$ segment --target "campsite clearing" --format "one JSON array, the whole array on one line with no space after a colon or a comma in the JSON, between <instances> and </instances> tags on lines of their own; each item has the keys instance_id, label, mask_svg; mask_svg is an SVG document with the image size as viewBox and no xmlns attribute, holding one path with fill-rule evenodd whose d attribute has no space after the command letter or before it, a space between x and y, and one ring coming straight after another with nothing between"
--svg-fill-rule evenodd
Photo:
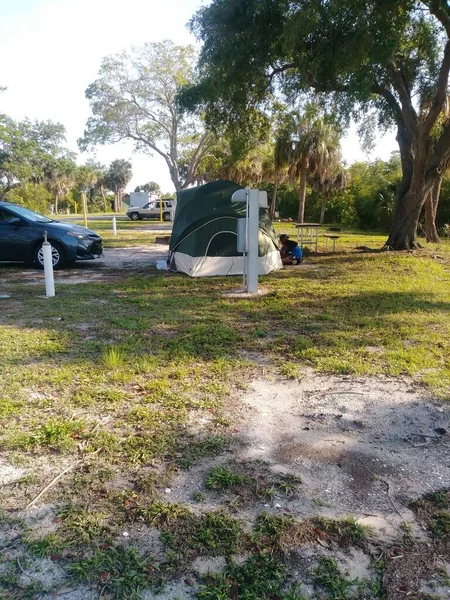
<instances>
[{"instance_id":1,"label":"campsite clearing","mask_svg":"<svg viewBox=\"0 0 450 600\"><path fill-rule=\"evenodd\" d=\"M383 237L342 234L338 253L320 254L261 280L268 293L256 299L238 299L222 294L236 288L236 278L191 279L135 264L132 257L121 272L94 263L76 273L78 277L96 273L89 281L57 286L57 297L46 300L18 267L1 266L1 290L11 297L1 301L0 486L0 586L3 597L84 600L95 598L233 599L244 589L258 598L353 598L448 597L450 478L450 363L450 247L447 243L415 253L356 252L355 246L380 247ZM138 247L154 235L131 225L105 244Z\"/></svg>"}]
</instances>

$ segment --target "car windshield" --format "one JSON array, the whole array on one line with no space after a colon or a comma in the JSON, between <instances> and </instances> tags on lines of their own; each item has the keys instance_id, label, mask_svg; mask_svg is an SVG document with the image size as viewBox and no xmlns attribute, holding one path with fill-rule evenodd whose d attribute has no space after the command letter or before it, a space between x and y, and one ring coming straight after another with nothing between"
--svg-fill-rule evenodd
<instances>
[{"instance_id":1,"label":"car windshield","mask_svg":"<svg viewBox=\"0 0 450 600\"><path fill-rule=\"evenodd\" d=\"M13 213L18 216L29 220L34 222L38 222L45 223L52 222L52 220L40 214L26 208L19 206L13 206L15 207L8 206L7 208Z\"/></svg>"}]
</instances>

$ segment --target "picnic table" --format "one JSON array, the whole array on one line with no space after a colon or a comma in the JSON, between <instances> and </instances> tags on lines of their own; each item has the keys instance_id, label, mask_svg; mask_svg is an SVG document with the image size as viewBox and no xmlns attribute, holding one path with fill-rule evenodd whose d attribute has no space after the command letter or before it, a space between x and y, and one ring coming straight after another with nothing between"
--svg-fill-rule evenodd
<instances>
[{"instance_id":1,"label":"picnic table","mask_svg":"<svg viewBox=\"0 0 450 600\"><path fill-rule=\"evenodd\" d=\"M315 246L316 254L318 251L318 243L319 229L323 226L319 223L295 223L295 227L297 228L297 241L300 247L303 248L303 245L308 243L311 245Z\"/></svg>"}]
</instances>

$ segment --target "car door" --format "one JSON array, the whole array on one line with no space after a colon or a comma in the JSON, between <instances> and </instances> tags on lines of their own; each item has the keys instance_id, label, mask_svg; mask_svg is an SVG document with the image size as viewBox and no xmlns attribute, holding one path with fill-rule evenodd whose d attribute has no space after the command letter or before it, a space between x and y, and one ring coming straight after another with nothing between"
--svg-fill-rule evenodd
<instances>
[{"instance_id":1,"label":"car door","mask_svg":"<svg viewBox=\"0 0 450 600\"><path fill-rule=\"evenodd\" d=\"M151 217L151 211L152 213L151 207L152 209L152 204L151 202L147 202L147 203L143 205L139 212L140 212L141 216L145 218L147 218Z\"/></svg>"},{"instance_id":2,"label":"car door","mask_svg":"<svg viewBox=\"0 0 450 600\"><path fill-rule=\"evenodd\" d=\"M31 256L31 250L37 238L42 237L42 233L39 228L31 225L25 219L18 217L11 211L2 207L0 210L0 261L27 261Z\"/></svg>"}]
</instances>

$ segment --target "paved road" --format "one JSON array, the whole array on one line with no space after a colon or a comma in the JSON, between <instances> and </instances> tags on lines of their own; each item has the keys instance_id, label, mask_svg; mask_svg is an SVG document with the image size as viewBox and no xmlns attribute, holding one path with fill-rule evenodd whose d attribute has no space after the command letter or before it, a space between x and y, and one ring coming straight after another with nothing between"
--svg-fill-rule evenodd
<instances>
[{"instance_id":1,"label":"paved road","mask_svg":"<svg viewBox=\"0 0 450 600\"><path fill-rule=\"evenodd\" d=\"M138 222L146 229L165 231L170 231L172 228L172 222L164 222L162 223L157 220L144 219L144 220ZM83 219L82 215L72 215L58 215L57 220L65 222L76 222L83 225ZM91 221L107 221L112 222L112 215L95 215L97 216L88 217L88 228ZM131 222L129 218L124 215L116 215L117 221Z\"/></svg>"}]
</instances>

